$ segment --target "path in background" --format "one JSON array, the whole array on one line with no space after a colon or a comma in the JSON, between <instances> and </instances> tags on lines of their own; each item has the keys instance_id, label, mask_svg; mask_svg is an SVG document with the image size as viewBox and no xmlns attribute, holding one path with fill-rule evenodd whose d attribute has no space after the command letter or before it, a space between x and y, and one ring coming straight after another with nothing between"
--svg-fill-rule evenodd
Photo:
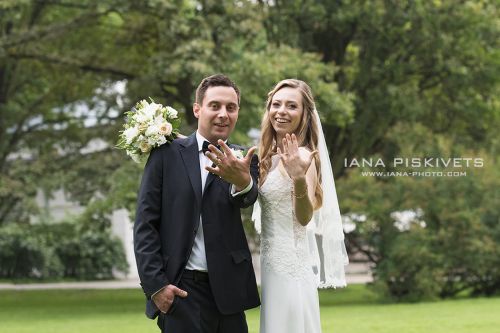
<instances>
[{"instance_id":1,"label":"path in background","mask_svg":"<svg viewBox=\"0 0 500 333\"><path fill-rule=\"evenodd\" d=\"M52 289L129 289L140 288L139 280L135 278L134 279L130 279L106 281L71 282L41 283L20 284L4 283L0 283L0 290L29 290ZM365 263L355 263L357 262L348 264L346 271L347 284L364 284L372 281L372 277L368 265ZM255 269L257 281L260 281L260 267L255 264ZM258 256L254 256L253 262L259 262Z\"/></svg>"}]
</instances>

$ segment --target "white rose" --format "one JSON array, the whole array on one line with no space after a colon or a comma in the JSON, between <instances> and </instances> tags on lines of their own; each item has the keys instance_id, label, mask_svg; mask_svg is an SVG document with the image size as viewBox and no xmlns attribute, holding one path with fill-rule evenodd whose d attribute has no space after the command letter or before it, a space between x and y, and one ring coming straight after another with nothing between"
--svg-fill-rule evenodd
<instances>
[{"instance_id":1,"label":"white rose","mask_svg":"<svg viewBox=\"0 0 500 333\"><path fill-rule=\"evenodd\" d=\"M161 108L161 105L154 103L150 103L149 105L142 109L143 114L149 119L147 120L152 119L155 117L157 109Z\"/></svg>"},{"instance_id":2,"label":"white rose","mask_svg":"<svg viewBox=\"0 0 500 333\"><path fill-rule=\"evenodd\" d=\"M154 119L153 123L157 125L159 127L160 127L162 123L163 124L164 121L165 123L165 119L161 116L156 116Z\"/></svg>"},{"instance_id":3,"label":"white rose","mask_svg":"<svg viewBox=\"0 0 500 333\"><path fill-rule=\"evenodd\" d=\"M157 143L158 139L158 136L157 135L153 135L155 136L148 137L147 143L151 146L153 146Z\"/></svg>"},{"instance_id":4,"label":"white rose","mask_svg":"<svg viewBox=\"0 0 500 333\"><path fill-rule=\"evenodd\" d=\"M146 115L141 111L137 111L133 116L133 119L138 123L143 123L147 121L148 119Z\"/></svg>"},{"instance_id":5,"label":"white rose","mask_svg":"<svg viewBox=\"0 0 500 333\"><path fill-rule=\"evenodd\" d=\"M160 135L158 138L157 143L159 146L165 144L167 141L168 140L164 137L166 136Z\"/></svg>"},{"instance_id":6,"label":"white rose","mask_svg":"<svg viewBox=\"0 0 500 333\"><path fill-rule=\"evenodd\" d=\"M161 124L159 128L159 134L163 135L167 135L167 136L171 134L173 129L171 124L169 122L165 122Z\"/></svg>"},{"instance_id":7,"label":"white rose","mask_svg":"<svg viewBox=\"0 0 500 333\"><path fill-rule=\"evenodd\" d=\"M137 127L131 127L122 132L126 139L126 143L129 144L133 141L133 140L139 133L139 131Z\"/></svg>"},{"instance_id":8,"label":"white rose","mask_svg":"<svg viewBox=\"0 0 500 333\"><path fill-rule=\"evenodd\" d=\"M167 116L174 119L178 117L178 112L174 109L171 107L168 106L166 107L167 111Z\"/></svg>"},{"instance_id":9,"label":"white rose","mask_svg":"<svg viewBox=\"0 0 500 333\"><path fill-rule=\"evenodd\" d=\"M147 153L150 149L151 147L148 142L145 141L140 144L140 148L143 153Z\"/></svg>"},{"instance_id":10,"label":"white rose","mask_svg":"<svg viewBox=\"0 0 500 333\"><path fill-rule=\"evenodd\" d=\"M159 133L159 127L155 124L152 125L148 126L148 127L145 132L145 135L148 137L152 136Z\"/></svg>"}]
</instances>

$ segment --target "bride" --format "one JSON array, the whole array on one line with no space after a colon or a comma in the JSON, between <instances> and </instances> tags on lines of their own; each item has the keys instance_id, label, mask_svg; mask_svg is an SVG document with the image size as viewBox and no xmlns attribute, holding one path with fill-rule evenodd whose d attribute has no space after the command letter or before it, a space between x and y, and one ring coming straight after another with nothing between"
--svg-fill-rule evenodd
<instances>
[{"instance_id":1,"label":"bride","mask_svg":"<svg viewBox=\"0 0 500 333\"><path fill-rule=\"evenodd\" d=\"M261 232L261 277L262 297L260 333L321 333L320 313L317 288L345 287L344 265L348 262L344 243L344 239L332 171L323 133L311 90L305 82L294 79L287 79L280 82L269 92L265 114L262 121L259 150L260 166L259 199L254 208L253 216L257 230Z\"/></svg>"}]
</instances>

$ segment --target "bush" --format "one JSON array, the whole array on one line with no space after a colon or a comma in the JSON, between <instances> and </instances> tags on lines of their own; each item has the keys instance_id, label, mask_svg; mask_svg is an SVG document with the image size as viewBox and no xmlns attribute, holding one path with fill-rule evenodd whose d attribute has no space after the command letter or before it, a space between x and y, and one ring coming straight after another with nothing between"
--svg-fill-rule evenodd
<instances>
[{"instance_id":1,"label":"bush","mask_svg":"<svg viewBox=\"0 0 500 333\"><path fill-rule=\"evenodd\" d=\"M82 230L79 234L79 238L66 238L59 242L55 246L55 250L62 263L65 268L64 273L66 277L73 277L79 279L109 279L113 277L113 269L123 272L127 272L128 268L123 248L121 242L115 238L111 238L108 234L91 230Z\"/></svg>"},{"instance_id":2,"label":"bush","mask_svg":"<svg viewBox=\"0 0 500 333\"><path fill-rule=\"evenodd\" d=\"M32 278L43 279L62 278L89 279L108 279L113 277L113 270L126 272L128 268L123 247L119 239L114 238L106 231L98 231L80 228L79 224L65 222L56 224L42 224L32 225L10 224L0 229L0 277L9 279Z\"/></svg>"},{"instance_id":3,"label":"bush","mask_svg":"<svg viewBox=\"0 0 500 333\"><path fill-rule=\"evenodd\" d=\"M415 301L423 299L430 299L437 298L441 291L443 285L438 281L442 281L444 276L441 259L441 256L433 251L432 243L434 238L425 231L416 229L404 233L395 238L387 252L385 259L380 261L375 270L378 278L375 284L376 289L383 291L388 295L400 300Z\"/></svg>"},{"instance_id":4,"label":"bush","mask_svg":"<svg viewBox=\"0 0 500 333\"><path fill-rule=\"evenodd\" d=\"M421 178L401 177L378 179L371 177L363 177L354 171L339 182L338 189L342 213L350 217L355 224L356 229L347 235L351 249L365 253L374 265L375 288L399 300L415 300L452 297L464 292L474 295L492 295L500 292L500 211L499 201L500 173L493 160L486 159L484 168L469 170L466 177L425 177ZM402 229L393 213L402 212L422 212ZM364 216L360 221L356 216Z\"/></svg>"},{"instance_id":5,"label":"bush","mask_svg":"<svg viewBox=\"0 0 500 333\"><path fill-rule=\"evenodd\" d=\"M21 278L31 278L54 277L62 276L61 267L61 263L58 258L54 254L54 249L47 245L47 240L44 234L36 233L31 225L21 225L11 224L0 229L0 277L16 279Z\"/></svg>"}]
</instances>

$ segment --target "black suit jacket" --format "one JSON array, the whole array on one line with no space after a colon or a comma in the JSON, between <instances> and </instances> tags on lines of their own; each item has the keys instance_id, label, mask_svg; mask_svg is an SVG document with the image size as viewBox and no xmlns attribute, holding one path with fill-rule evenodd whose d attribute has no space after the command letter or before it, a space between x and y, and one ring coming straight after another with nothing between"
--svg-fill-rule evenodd
<instances>
[{"instance_id":1,"label":"black suit jacket","mask_svg":"<svg viewBox=\"0 0 500 333\"><path fill-rule=\"evenodd\" d=\"M152 294L169 284L177 285L190 256L199 223L200 213L203 219L203 226L209 281L219 311L224 314L237 313L260 305L251 256L242 224L240 210L253 204L257 198L258 161L257 156L253 157L250 170L253 181L253 187L247 194L233 197L230 192L230 184L213 174L208 174L203 197L201 186L201 177L198 146L195 133L186 138L178 139L154 149L151 153L145 168L139 193L136 217L134 228L134 248L141 284L147 299L146 315L151 318L157 317L158 311L151 299ZM229 147L238 148L235 144Z\"/></svg>"}]
</instances>

